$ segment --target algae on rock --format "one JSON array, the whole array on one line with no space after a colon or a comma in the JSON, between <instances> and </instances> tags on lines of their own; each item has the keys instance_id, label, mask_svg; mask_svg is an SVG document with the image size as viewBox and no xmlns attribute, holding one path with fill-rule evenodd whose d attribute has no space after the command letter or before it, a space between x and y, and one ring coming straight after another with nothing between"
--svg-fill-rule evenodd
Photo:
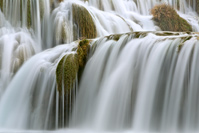
<instances>
[{"instance_id":1,"label":"algae on rock","mask_svg":"<svg viewBox=\"0 0 199 133\"><path fill-rule=\"evenodd\" d=\"M68 54L70 55L65 55L60 61L58 64L56 71L57 88L60 94L62 93L62 89L64 89L64 93L66 94L73 86L74 81L75 82L79 67L77 54Z\"/></svg>"},{"instance_id":2,"label":"algae on rock","mask_svg":"<svg viewBox=\"0 0 199 133\"><path fill-rule=\"evenodd\" d=\"M0 10L3 11L3 0L0 0Z\"/></svg>"},{"instance_id":3,"label":"algae on rock","mask_svg":"<svg viewBox=\"0 0 199 133\"><path fill-rule=\"evenodd\" d=\"M32 24L31 15L31 5L30 0L28 0L27 3L27 24L28 28L30 28Z\"/></svg>"},{"instance_id":4,"label":"algae on rock","mask_svg":"<svg viewBox=\"0 0 199 133\"><path fill-rule=\"evenodd\" d=\"M56 25L54 29L55 30L54 34L55 33L54 39L56 44L62 44L69 43L73 41L85 38L89 39L96 38L97 36L97 31L95 23L90 13L84 6L71 2L63 2L63 7L61 6L56 10L53 11L53 15ZM69 9L67 10L69 11L65 12L65 8Z\"/></svg>"},{"instance_id":5,"label":"algae on rock","mask_svg":"<svg viewBox=\"0 0 199 133\"><path fill-rule=\"evenodd\" d=\"M78 46L77 48L77 52L76 54L72 53L73 54L66 55L61 59L57 66L56 72L57 88L60 94L62 94L62 89L64 89L64 92L65 94L72 89L76 79L78 75L79 69L83 67L85 67L84 66L86 62L87 54L89 49L89 45L90 41L85 39L81 41L80 41Z\"/></svg>"},{"instance_id":6,"label":"algae on rock","mask_svg":"<svg viewBox=\"0 0 199 133\"><path fill-rule=\"evenodd\" d=\"M68 55L63 56L61 60L59 62L56 69L56 73L57 89L59 93L59 107L60 113L59 119L60 117L59 125L63 125L63 123L65 127L68 123L69 118L71 114L75 97L76 97L76 93L77 89L76 87L77 79L80 79L81 71L83 71L83 68L86 62L87 53L89 48L89 45L90 41L85 39L85 40L80 41L78 46L77 49L76 53L66 54ZM63 106L64 104L64 108ZM63 111L64 109L64 113ZM64 124L63 122L64 120Z\"/></svg>"},{"instance_id":7,"label":"algae on rock","mask_svg":"<svg viewBox=\"0 0 199 133\"><path fill-rule=\"evenodd\" d=\"M89 46L90 41L86 39L85 39L81 41L80 41L77 49L78 59L79 65L80 67L84 67L85 63L86 63L87 55L88 51L90 47Z\"/></svg>"},{"instance_id":8,"label":"algae on rock","mask_svg":"<svg viewBox=\"0 0 199 133\"><path fill-rule=\"evenodd\" d=\"M95 38L97 35L96 27L92 17L88 10L84 7L77 4L72 4L72 12L74 27L73 29L74 33L73 31L74 40L76 40L83 37L88 38L88 39Z\"/></svg>"},{"instance_id":9,"label":"algae on rock","mask_svg":"<svg viewBox=\"0 0 199 133\"><path fill-rule=\"evenodd\" d=\"M156 6L151 10L151 14L153 15L153 19L157 24L163 31L176 31L180 32L183 31L192 31L192 28L190 24L184 19L179 16L175 10L175 9L170 6L165 4L161 4Z\"/></svg>"}]
</instances>

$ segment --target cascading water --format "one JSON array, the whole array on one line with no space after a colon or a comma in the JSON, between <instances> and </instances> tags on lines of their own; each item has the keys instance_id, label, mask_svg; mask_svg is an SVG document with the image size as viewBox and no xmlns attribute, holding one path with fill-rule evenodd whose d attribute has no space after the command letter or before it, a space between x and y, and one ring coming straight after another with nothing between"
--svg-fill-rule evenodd
<instances>
[{"instance_id":1,"label":"cascading water","mask_svg":"<svg viewBox=\"0 0 199 133\"><path fill-rule=\"evenodd\" d=\"M0 30L0 58L1 56L0 63L1 67L0 65L1 70L0 71L0 89L0 97L14 75L23 63L24 62L27 60L38 51L37 46L35 42L32 38L29 32L25 29L14 29L10 24L8 21L6 21L2 13L0 12L1 23L0 24L2 28Z\"/></svg>"},{"instance_id":2,"label":"cascading water","mask_svg":"<svg viewBox=\"0 0 199 133\"><path fill-rule=\"evenodd\" d=\"M41 31L42 24L44 23L46 24L48 20L45 19L48 19L50 12L50 5L49 0L39 0L41 1L33 0L1 0L3 5L2 8L3 6L2 10L6 18L13 27L19 27L28 28L32 28L36 37L35 40L36 38L38 42L41 46L41 37L43 37Z\"/></svg>"},{"instance_id":3,"label":"cascading water","mask_svg":"<svg viewBox=\"0 0 199 133\"><path fill-rule=\"evenodd\" d=\"M31 56L35 54L36 50L35 45L34 47L35 43L32 39L28 33L20 31L16 32L11 29L9 30L5 29L5 32L4 30L0 31L3 32L0 34L5 34L6 32L6 35L2 35L0 38L1 54L1 62L0 60L1 65L0 78L1 78L0 83L1 88L0 92L0 96L4 90L9 83L11 79L23 63L24 62L30 58Z\"/></svg>"},{"instance_id":4,"label":"cascading water","mask_svg":"<svg viewBox=\"0 0 199 133\"><path fill-rule=\"evenodd\" d=\"M136 0L44 0L0 0L0 131L10 132L12 131L47 130L65 128L69 128L59 132L102 132L143 132L154 131L158 132L199 131L198 94L198 67L199 58L197 57L199 49L199 27L198 8L199 0L148 0L144 1ZM160 3L167 3L175 8L180 17L184 18L191 26L193 32L162 32L160 28L154 21L153 17L150 13L151 8ZM90 48L84 45L85 42L90 44ZM88 55L84 53L88 48ZM90 39L85 41L84 38Z\"/></svg>"},{"instance_id":5,"label":"cascading water","mask_svg":"<svg viewBox=\"0 0 199 133\"><path fill-rule=\"evenodd\" d=\"M55 75L56 66L61 57L66 54L71 52L75 44L67 45L59 46L52 50L45 51L35 56L24 65L19 71L14 78L7 88L2 98L0 108L1 108L0 113L0 124L1 128L28 129L44 129L55 128L56 124L55 123L56 119L54 118L57 116L53 116L56 112L56 107L54 103L56 102L56 80ZM16 103L15 105L15 101L19 101Z\"/></svg>"},{"instance_id":6,"label":"cascading water","mask_svg":"<svg viewBox=\"0 0 199 133\"><path fill-rule=\"evenodd\" d=\"M91 59L87 63L79 90L74 116L73 117L72 126L78 126L86 128L91 127L95 129L110 130L115 130L132 129L138 131L146 131L150 130L154 131L165 130L177 131L177 129L198 129L197 107L194 103L198 102L197 96L193 98L194 91L197 91L197 70L198 60L197 62L198 46L199 42L196 37L190 37L186 35L178 36L179 37L171 36L162 37L149 34L145 37L142 37L138 39L131 35L122 35L118 41L110 40L105 38L96 42L97 47L95 52ZM183 41L183 47L179 46Z\"/></svg>"}]
</instances>

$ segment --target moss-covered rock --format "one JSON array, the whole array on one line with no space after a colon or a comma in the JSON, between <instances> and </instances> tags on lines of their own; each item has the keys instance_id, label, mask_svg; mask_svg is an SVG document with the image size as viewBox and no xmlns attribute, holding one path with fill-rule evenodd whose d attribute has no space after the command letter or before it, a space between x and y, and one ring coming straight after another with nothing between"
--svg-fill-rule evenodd
<instances>
[{"instance_id":1,"label":"moss-covered rock","mask_svg":"<svg viewBox=\"0 0 199 133\"><path fill-rule=\"evenodd\" d=\"M30 28L32 24L31 15L31 5L30 0L28 0L27 3L27 24L28 28Z\"/></svg>"},{"instance_id":2,"label":"moss-covered rock","mask_svg":"<svg viewBox=\"0 0 199 133\"><path fill-rule=\"evenodd\" d=\"M90 41L85 39L81 41L80 41L78 46L77 48L77 52L76 54L72 54L66 55L61 59L57 66L56 72L57 88L60 94L62 94L62 87L64 90L65 95L70 89L72 89L76 79L78 75L79 68L85 67L84 66L86 62L87 54L89 49L89 45Z\"/></svg>"},{"instance_id":3,"label":"moss-covered rock","mask_svg":"<svg viewBox=\"0 0 199 133\"><path fill-rule=\"evenodd\" d=\"M60 61L57 67L56 72L57 88L60 94L62 93L62 87L64 90L65 95L73 86L74 81L75 82L79 67L77 54L68 54L70 55L65 55Z\"/></svg>"},{"instance_id":4,"label":"moss-covered rock","mask_svg":"<svg viewBox=\"0 0 199 133\"><path fill-rule=\"evenodd\" d=\"M85 39L81 41L80 41L77 49L78 59L78 60L80 67L83 67L85 65L87 57L87 54L90 47L89 46L90 41L86 39Z\"/></svg>"},{"instance_id":5,"label":"moss-covered rock","mask_svg":"<svg viewBox=\"0 0 199 133\"><path fill-rule=\"evenodd\" d=\"M153 14L153 19L157 24L163 31L179 31L177 32L186 31L192 31L191 25L189 25L187 21L179 16L175 10L170 6L165 4L160 4L162 5L156 5L151 11L152 16Z\"/></svg>"},{"instance_id":6,"label":"moss-covered rock","mask_svg":"<svg viewBox=\"0 0 199 133\"><path fill-rule=\"evenodd\" d=\"M3 0L0 0L0 8L2 12L3 10Z\"/></svg>"},{"instance_id":7,"label":"moss-covered rock","mask_svg":"<svg viewBox=\"0 0 199 133\"><path fill-rule=\"evenodd\" d=\"M74 33L74 40L76 40L83 37L86 38L95 38L97 35L96 27L91 15L86 8L77 4L72 4L72 12L74 27L73 29Z\"/></svg>"},{"instance_id":8,"label":"moss-covered rock","mask_svg":"<svg viewBox=\"0 0 199 133\"><path fill-rule=\"evenodd\" d=\"M89 45L90 41L85 39L81 41L80 40L78 47L75 49L77 50L76 53L73 53L65 55L59 62L57 66L56 73L57 89L59 93L59 106L60 110L59 115L60 113L59 120L59 125L63 125L62 121L64 120L64 124L65 126L69 124L68 123L69 117L72 111L74 101L76 94L76 89L73 87L77 87L75 85L76 79L80 79L83 68L86 62L87 53L89 48ZM62 112L63 110L63 104L64 106L64 112ZM63 93L64 90L64 95Z\"/></svg>"},{"instance_id":9,"label":"moss-covered rock","mask_svg":"<svg viewBox=\"0 0 199 133\"><path fill-rule=\"evenodd\" d=\"M181 42L178 46L177 51L179 53L184 45L184 44L186 41L191 39L193 37L191 36L186 36L188 37L183 37L181 38Z\"/></svg>"},{"instance_id":10,"label":"moss-covered rock","mask_svg":"<svg viewBox=\"0 0 199 133\"><path fill-rule=\"evenodd\" d=\"M56 23L55 32L54 31L56 39L55 37L56 44L62 44L69 43L73 41L85 38L89 39L98 37L97 36L97 33L96 26L91 15L86 8L80 5L71 2L67 3L63 3L63 5L66 4L69 12L66 13L64 8L61 5L59 11L55 14L59 16L60 17L56 17L60 19L55 19ZM61 17L58 15L60 15L58 12L62 12Z\"/></svg>"},{"instance_id":11,"label":"moss-covered rock","mask_svg":"<svg viewBox=\"0 0 199 133\"><path fill-rule=\"evenodd\" d=\"M122 35L123 34L113 34L115 35L111 35L107 36L108 41L109 40L113 40L118 41Z\"/></svg>"}]
</instances>

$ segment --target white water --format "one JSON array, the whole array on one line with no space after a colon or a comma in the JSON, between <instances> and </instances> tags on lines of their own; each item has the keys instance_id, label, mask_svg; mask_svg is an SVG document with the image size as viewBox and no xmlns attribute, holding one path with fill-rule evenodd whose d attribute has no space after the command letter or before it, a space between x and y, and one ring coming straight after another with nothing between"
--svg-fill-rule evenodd
<instances>
[{"instance_id":1,"label":"white water","mask_svg":"<svg viewBox=\"0 0 199 133\"><path fill-rule=\"evenodd\" d=\"M14 29L14 28L10 26L9 22L7 22L1 12L0 13L0 17L2 21L2 23L0 24L2 28L0 30L0 55L1 59L0 60L0 69L1 67L0 74L0 97L12 78L16 72L20 67L23 63L23 62L27 60L38 51L37 45L31 36L27 29Z\"/></svg>"},{"instance_id":2,"label":"white water","mask_svg":"<svg viewBox=\"0 0 199 133\"><path fill-rule=\"evenodd\" d=\"M73 119L72 126L88 128L88 125L94 129L107 130L117 130L132 129L136 131L146 131L150 130L155 131L176 131L182 128L183 130L198 129L197 106L194 104L198 102L198 98L193 98L192 91L197 91L197 70L198 60L197 56L199 43L195 37L185 42L183 47L178 54L178 46L182 40L180 38L172 39L168 39L168 37L160 37L150 34L142 39L130 39L132 37L122 36L118 42L112 41L105 41L105 39L98 43L98 46L94 54L87 64L80 86L80 90ZM127 43L126 43L129 39L131 40Z\"/></svg>"},{"instance_id":3,"label":"white water","mask_svg":"<svg viewBox=\"0 0 199 133\"><path fill-rule=\"evenodd\" d=\"M57 132L100 132L128 132L169 131L175 132L180 131L198 131L199 119L198 108L198 76L199 72L197 70L199 63L197 56L199 48L198 34L194 33L190 35L181 32L180 35L160 36L150 33L147 36L133 37L137 35L133 33L121 36L118 41L102 37L111 34L125 33L135 31L155 31L160 30L154 23L150 14L150 9L155 5L159 3L166 2L177 8L176 1L165 0L161 2L157 0L138 1L128 0L89 0L89 2L85 2L77 0L66 0L60 4L56 2L52 5L52 1L46 0L30 0L30 10L28 8L27 0L3 0L3 12L0 11L0 102L0 132L25 131L33 132L36 130L57 129L66 125L63 111L65 106L60 110L58 103L59 96L56 90L56 78L55 71L59 60L66 54L75 53L74 48L78 45L74 42L73 31L72 4L77 4L87 9L91 15L96 26L97 32L97 37L103 38L95 39L91 45L93 46L89 54L89 59L84 70L78 89L79 91L76 100L75 106L69 120L69 129L58 131ZM192 26L194 31L199 31L199 22L197 13L183 0L181 0L178 12L180 16L186 19ZM31 25L29 26L27 19L27 14L30 11ZM62 31L66 31L65 40L62 41ZM67 43L67 44L46 50L60 44L61 43ZM184 43L184 37L193 36ZM180 46L183 46L180 51ZM57 8L52 9L53 6Z\"/></svg>"},{"instance_id":4,"label":"white water","mask_svg":"<svg viewBox=\"0 0 199 133\"><path fill-rule=\"evenodd\" d=\"M58 61L68 52L72 53L71 52L75 44L68 45L70 44L53 48L55 49L45 51L35 56L24 65L15 76L15 77L6 89L1 101L0 108L0 128L29 129L43 129L51 128L55 126L54 122L48 122L52 119L55 120L54 116L50 117L50 115L55 113L55 107L54 105L56 93L56 81L55 72ZM19 101L16 103L14 102Z\"/></svg>"}]
</instances>

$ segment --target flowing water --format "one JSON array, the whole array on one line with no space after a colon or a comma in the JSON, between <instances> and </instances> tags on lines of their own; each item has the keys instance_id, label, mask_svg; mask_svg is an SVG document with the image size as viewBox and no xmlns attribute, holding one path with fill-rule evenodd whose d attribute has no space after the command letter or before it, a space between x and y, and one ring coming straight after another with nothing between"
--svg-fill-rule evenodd
<instances>
[{"instance_id":1,"label":"flowing water","mask_svg":"<svg viewBox=\"0 0 199 133\"><path fill-rule=\"evenodd\" d=\"M148 0L91 0L87 1L83 0L66 0L60 3L52 0L0 0L0 109L0 132L28 132L43 131L76 133L83 132L94 133L103 132L122 132L126 133L131 132L179 132L195 132L199 131L199 112L198 100L199 60L198 56L199 52L199 21L196 5L198 1L194 0ZM70 93L69 108L65 106L65 102L63 96L57 91L56 74L56 69L60 60L65 56L73 55L77 54L78 40L85 37L84 29L74 16L74 9L79 10L78 6L82 11L86 9L96 28L87 28L87 33L90 29L97 33L91 37L90 50L88 54L88 59L79 82L77 77ZM150 9L158 3L166 3L171 5L177 10L178 14L186 20L192 27L194 33L178 32L162 32L158 26L154 23L150 14ZM83 25L91 25L86 23Z\"/></svg>"}]
</instances>

